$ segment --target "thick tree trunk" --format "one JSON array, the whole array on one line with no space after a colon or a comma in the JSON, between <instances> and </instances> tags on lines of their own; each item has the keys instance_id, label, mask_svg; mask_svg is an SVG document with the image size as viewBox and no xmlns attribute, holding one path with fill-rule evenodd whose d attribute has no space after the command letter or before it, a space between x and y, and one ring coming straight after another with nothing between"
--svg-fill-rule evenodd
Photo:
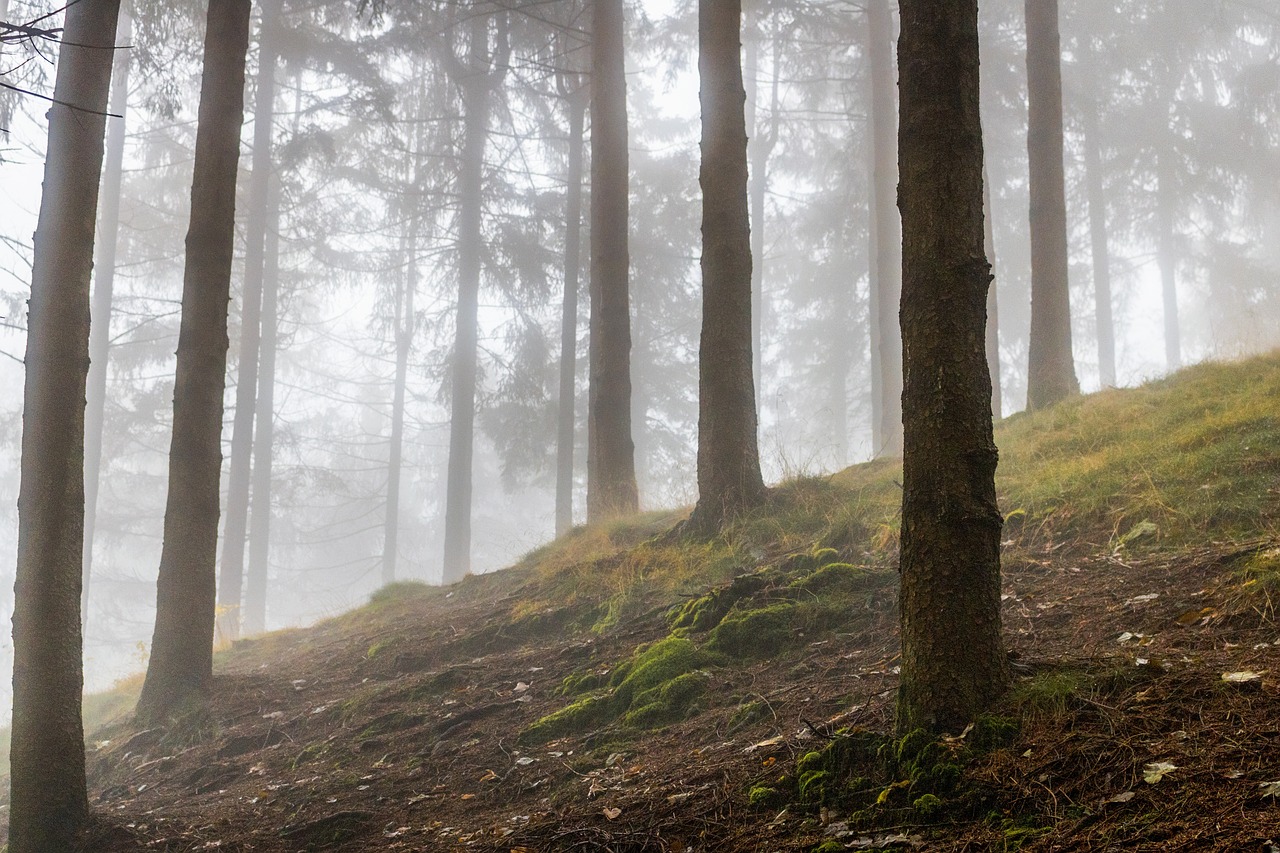
<instances>
[{"instance_id":1,"label":"thick tree trunk","mask_svg":"<svg viewBox=\"0 0 1280 853\"><path fill-rule=\"evenodd\" d=\"M899 455L902 451L902 342L897 313L901 290L901 229L895 202L897 183L896 152L897 112L895 103L892 54L893 36L892 16L888 0L870 0L868 8L868 50L872 95L872 149L873 155L871 238L871 321L873 329L872 364L873 453L877 456Z\"/></svg>"},{"instance_id":2,"label":"thick tree trunk","mask_svg":"<svg viewBox=\"0 0 1280 853\"><path fill-rule=\"evenodd\" d=\"M747 143L744 110L745 97L740 60L741 0L701 0L699 7L699 64L702 125L700 181L703 196L702 251L703 307L699 359L698 502L688 523L689 531L705 535L718 531L727 521L761 502L766 494L760 468L757 439L757 417L752 376L751 258L747 195Z\"/></svg>"},{"instance_id":3,"label":"thick tree trunk","mask_svg":"<svg viewBox=\"0 0 1280 853\"><path fill-rule=\"evenodd\" d=\"M382 564L382 582L386 585L395 581L397 572L404 422L408 364L415 330L415 312L414 299L418 282L417 251L417 231L419 222L415 212L408 217L405 244L406 268L396 299L395 313L396 361L392 406L391 431L388 464L388 478L384 527L384 544ZM416 167L413 181L417 182Z\"/></svg>"},{"instance_id":4,"label":"thick tree trunk","mask_svg":"<svg viewBox=\"0 0 1280 853\"><path fill-rule=\"evenodd\" d=\"M490 70L489 15L477 14L471 20L469 68L459 83L463 91L464 141L458 183L459 203L458 228L458 296L452 369L449 459L448 463L442 582L447 585L459 581L470 572L472 477L477 370L478 302L481 269L483 168L488 131L488 115L493 83Z\"/></svg>"},{"instance_id":5,"label":"thick tree trunk","mask_svg":"<svg viewBox=\"0 0 1280 853\"><path fill-rule=\"evenodd\" d=\"M1181 368L1181 350L1176 281L1175 216L1176 207L1174 181L1167 153L1161 152L1157 156L1157 201L1158 263L1161 274L1165 346L1167 369L1171 372Z\"/></svg>"},{"instance_id":6,"label":"thick tree trunk","mask_svg":"<svg viewBox=\"0 0 1280 853\"><path fill-rule=\"evenodd\" d=\"M90 363L86 393L85 430L85 510L81 608L82 630L87 633L98 497L102 463L107 370L110 345L110 330L119 225L123 159L126 131L125 115L127 107L131 53L122 49L115 57L108 111L117 117L108 119L100 217L101 239L97 242L96 273L94 278L89 351ZM115 44L129 45L133 23L126 10L120 10Z\"/></svg>"},{"instance_id":7,"label":"thick tree trunk","mask_svg":"<svg viewBox=\"0 0 1280 853\"><path fill-rule=\"evenodd\" d=\"M987 316L985 334L985 349L992 390L991 403L993 418L998 421L1002 416L1001 367L999 341L999 317L997 293L997 281L993 279L988 291L987 304ZM996 261L992 199L989 177L984 164L983 175L984 244L989 264L994 273Z\"/></svg>"},{"instance_id":8,"label":"thick tree trunk","mask_svg":"<svg viewBox=\"0 0 1280 853\"><path fill-rule=\"evenodd\" d=\"M629 210L629 166L622 0L593 0L591 101L590 306L588 433L588 522L636 512L638 504L632 424L631 349L628 224Z\"/></svg>"},{"instance_id":9,"label":"thick tree trunk","mask_svg":"<svg viewBox=\"0 0 1280 853\"><path fill-rule=\"evenodd\" d=\"M584 89L567 92L569 120L569 144L566 195L566 219L563 298L562 305L557 426L556 487L556 536L562 536L573 527L573 490L578 308L578 294L581 257L581 230L584 133L586 102Z\"/></svg>"},{"instance_id":10,"label":"thick tree trunk","mask_svg":"<svg viewBox=\"0 0 1280 853\"><path fill-rule=\"evenodd\" d=\"M8 850L14 853L45 853L74 850L88 817L81 701L83 681L80 613L84 520L84 390L89 362L90 288L96 210L103 155L106 110L119 0L100 0L68 6L54 92L58 101L82 108L51 105L42 201L35 238L31 297L29 302L19 504L19 535L13 618L14 653Z\"/></svg>"},{"instance_id":11,"label":"thick tree trunk","mask_svg":"<svg viewBox=\"0 0 1280 853\"><path fill-rule=\"evenodd\" d=\"M272 134L275 99L275 72L277 63L281 5L280 0L266 0L261 5L261 25L254 111L254 143L249 193L249 207L246 225L245 272L243 285L235 412L233 423L226 516L218 590L218 636L234 641L240 634L245 547L249 508L250 473L259 367L265 234L267 227L269 189L272 167Z\"/></svg>"},{"instance_id":12,"label":"thick tree trunk","mask_svg":"<svg viewBox=\"0 0 1280 853\"><path fill-rule=\"evenodd\" d=\"M1071 339L1067 223L1066 218L1060 45L1057 0L1025 0L1029 116L1028 141L1030 176L1030 222L1032 289L1028 373L1028 409L1040 409L1080 392L1074 366Z\"/></svg>"},{"instance_id":13,"label":"thick tree trunk","mask_svg":"<svg viewBox=\"0 0 1280 853\"><path fill-rule=\"evenodd\" d=\"M234 232L235 194L241 124L243 120L245 66L250 14L250 0L210 0L195 155L191 220L186 242L186 260L174 400L174 413L163 542L157 588L157 615L149 664L137 711L143 719L159 719L206 692L212 676L212 646L215 616L216 556L223 407L228 340L227 325Z\"/></svg>"},{"instance_id":14,"label":"thick tree trunk","mask_svg":"<svg viewBox=\"0 0 1280 853\"><path fill-rule=\"evenodd\" d=\"M1085 156L1086 186L1089 210L1093 276L1095 295L1095 310L1100 382L1102 388L1113 387L1116 383L1116 362L1106 202L1099 134L1097 102L1086 104L1083 123Z\"/></svg>"},{"instance_id":15,"label":"thick tree trunk","mask_svg":"<svg viewBox=\"0 0 1280 853\"><path fill-rule=\"evenodd\" d=\"M244 608L244 629L247 634L259 634L266 630L272 488L274 421L274 394L278 333L279 253L280 191L278 178L273 178L269 191L269 216L266 227L260 350L260 368L258 378L255 436L252 465L252 494L248 549L249 555Z\"/></svg>"},{"instance_id":16,"label":"thick tree trunk","mask_svg":"<svg viewBox=\"0 0 1280 853\"><path fill-rule=\"evenodd\" d=\"M899 51L901 122L899 137L900 204L904 240L901 314L905 359L903 407L905 425L900 598L902 657L898 707L898 731L921 729L958 732L1006 691L1011 676L1001 642L999 552L1001 526L994 481L998 453L993 438L984 329L990 268L983 251L982 178L983 153L979 103L977 0L902 0Z\"/></svg>"}]
</instances>

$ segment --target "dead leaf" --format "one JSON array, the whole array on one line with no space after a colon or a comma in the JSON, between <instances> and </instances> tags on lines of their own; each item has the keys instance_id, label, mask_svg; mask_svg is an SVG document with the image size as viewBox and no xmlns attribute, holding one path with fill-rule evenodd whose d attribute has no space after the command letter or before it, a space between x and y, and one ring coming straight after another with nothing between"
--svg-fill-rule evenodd
<instances>
[{"instance_id":1,"label":"dead leaf","mask_svg":"<svg viewBox=\"0 0 1280 853\"><path fill-rule=\"evenodd\" d=\"M479 779L480 782L485 782L498 779L498 774L493 770L489 768Z\"/></svg>"},{"instance_id":2,"label":"dead leaf","mask_svg":"<svg viewBox=\"0 0 1280 853\"><path fill-rule=\"evenodd\" d=\"M1143 777L1145 782L1149 784L1157 784L1167 775L1179 769L1177 766L1169 762L1154 762L1145 765Z\"/></svg>"},{"instance_id":3,"label":"dead leaf","mask_svg":"<svg viewBox=\"0 0 1280 853\"><path fill-rule=\"evenodd\" d=\"M468 793L460 796L460 800L470 800L475 798L477 796L473 793Z\"/></svg>"},{"instance_id":4,"label":"dead leaf","mask_svg":"<svg viewBox=\"0 0 1280 853\"><path fill-rule=\"evenodd\" d=\"M622 811L620 808L607 807L602 810L602 814L609 820L616 820L621 815Z\"/></svg>"},{"instance_id":5,"label":"dead leaf","mask_svg":"<svg viewBox=\"0 0 1280 853\"><path fill-rule=\"evenodd\" d=\"M1107 799L1105 802L1110 803L1126 803L1132 800L1136 795L1134 791L1130 790L1115 795Z\"/></svg>"},{"instance_id":6,"label":"dead leaf","mask_svg":"<svg viewBox=\"0 0 1280 853\"><path fill-rule=\"evenodd\" d=\"M1261 783L1259 787L1262 789L1262 796L1280 798L1280 780Z\"/></svg>"},{"instance_id":7,"label":"dead leaf","mask_svg":"<svg viewBox=\"0 0 1280 853\"><path fill-rule=\"evenodd\" d=\"M1224 682L1236 684L1245 684L1260 681L1262 677L1263 672L1247 671L1231 672L1223 673L1221 677Z\"/></svg>"}]
</instances>

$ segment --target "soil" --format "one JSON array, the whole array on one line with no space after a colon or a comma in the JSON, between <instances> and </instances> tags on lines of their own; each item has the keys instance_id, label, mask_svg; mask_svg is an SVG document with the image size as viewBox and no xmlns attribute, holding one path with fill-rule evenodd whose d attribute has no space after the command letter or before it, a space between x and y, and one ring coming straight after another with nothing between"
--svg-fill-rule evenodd
<instances>
[{"instance_id":1,"label":"soil","mask_svg":"<svg viewBox=\"0 0 1280 853\"><path fill-rule=\"evenodd\" d=\"M1280 830L1280 771L1280 634L1267 598L1241 589L1240 563L1267 543L1253 542L1130 559L1104 549L1009 549L1005 556L1004 615L1008 647L1023 686L1057 673L1085 685L1059 697L1019 699L1024 722L1017 742L969 765L965 783L989 788L992 812L943 826L905 825L854 833L838 814L751 806L747 793L845 726L890 732L896 676L896 607L890 597L852 633L833 632L772 659L739 667L717 667L697 713L683 722L645 733L609 726L535 747L518 745L518 732L571 701L554 692L566 676L624 661L637 646L669 632L659 609L600 634L571 630L573 609L512 617L528 577L519 571L468 580L452 592L412 595L317 626L239 643L218 670L211 708L165 730L135 730L126 721L89 738L93 851L289 851L326 850L615 851L621 853L716 851L807 851L829 841L850 849L1000 850L1275 851ZM1161 762L1176 766L1154 782L1144 781L1144 769ZM1223 674L1257 672L1261 678L1229 683Z\"/></svg>"}]
</instances>

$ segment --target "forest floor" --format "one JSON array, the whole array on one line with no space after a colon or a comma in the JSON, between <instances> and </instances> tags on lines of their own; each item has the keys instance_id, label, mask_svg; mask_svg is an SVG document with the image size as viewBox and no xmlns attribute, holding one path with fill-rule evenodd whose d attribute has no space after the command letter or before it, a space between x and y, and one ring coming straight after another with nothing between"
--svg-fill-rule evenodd
<instances>
[{"instance_id":1,"label":"forest floor","mask_svg":"<svg viewBox=\"0 0 1280 853\"><path fill-rule=\"evenodd\" d=\"M779 487L770 505L708 544L656 539L679 515L652 515L576 532L506 570L441 590L406 583L382 590L367 607L317 625L242 641L220 654L212 703L161 728L139 730L125 717L90 735L88 755L95 851L624 851L1028 850L1280 851L1280 534L1280 357L1235 364L1202 366L1138 390L1106 392L1001 425L1004 627L1016 682L1006 702L970 732L935 743L892 737L898 651L895 591L897 472L884 461Z\"/></svg>"}]
</instances>

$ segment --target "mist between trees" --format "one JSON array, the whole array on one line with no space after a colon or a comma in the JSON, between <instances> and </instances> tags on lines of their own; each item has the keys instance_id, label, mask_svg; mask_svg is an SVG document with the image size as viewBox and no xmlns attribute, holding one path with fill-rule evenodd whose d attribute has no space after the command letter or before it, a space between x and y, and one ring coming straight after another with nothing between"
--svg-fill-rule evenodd
<instances>
[{"instance_id":1,"label":"mist between trees","mask_svg":"<svg viewBox=\"0 0 1280 853\"><path fill-rule=\"evenodd\" d=\"M465 514L470 532L456 534L450 571L493 571L556 532L556 481L570 486L574 523L587 519L588 304L592 251L591 184L602 165L589 143L599 123L585 96L593 70L589 13L580 2L261 4L253 8L239 169L225 404L219 564L224 585L222 614L237 613L245 631L303 623L347 608L388 579L444 579L450 448L474 441ZM1277 343L1277 78L1280 20L1264 7L1239 0L1064 1L1059 19L1066 217L1067 343L1081 388L1134 383L1181 363L1266 349ZM897 316L874 245L875 200L893 205L894 169L875 168L876 86L896 80L890 38L898 18L870 20L885 3L746 3L743 28L759 451L765 481L828 472L895 446L894 363L883 343ZM138 0L125 5L109 110L98 232L87 419L87 504L86 683L97 688L144 665L149 649L167 484L174 373L204 32L203 6ZM689 504L696 498L700 284L697 11L694 4L623 4L629 192L630 434L640 508ZM1019 0L994 0L980 9L982 115L998 318L998 390L1006 416L1025 406L1031 310L1027 23ZM14 566L24 322L47 104L6 88L0 98L3 146L0 281L5 302L2 449L0 567ZM7 38L0 57L5 83L40 93L53 90L49 50ZM0 20L32 21L53 7L0 1ZM474 332L474 365L454 355L470 349L458 312ZM572 446L574 467L557 472L558 431L562 456ZM576 282L576 304L565 313L564 281ZM475 413L461 436L458 410Z\"/></svg>"}]
</instances>

